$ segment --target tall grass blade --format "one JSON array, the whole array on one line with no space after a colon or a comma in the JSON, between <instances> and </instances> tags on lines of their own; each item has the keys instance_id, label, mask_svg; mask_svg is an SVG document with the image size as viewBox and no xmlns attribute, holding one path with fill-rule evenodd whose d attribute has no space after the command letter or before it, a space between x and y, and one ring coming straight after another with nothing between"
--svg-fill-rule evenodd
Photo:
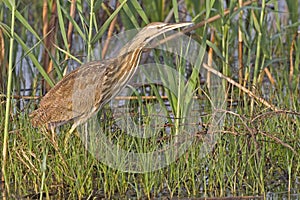
<instances>
[{"instance_id":1,"label":"tall grass blade","mask_svg":"<svg viewBox=\"0 0 300 200\"><path fill-rule=\"evenodd\" d=\"M27 53L29 57L35 66L41 74L42 76L47 82L52 88L54 85L53 81L51 79L47 73L39 62L35 55L32 52L33 48L29 48L26 44L18 34L14 33L14 38L21 46L25 52L26 55ZM10 28L7 25L0 22L0 27L1 25L5 34L10 35L9 32ZM41 40L37 38L39 42L40 44Z\"/></svg>"},{"instance_id":2,"label":"tall grass blade","mask_svg":"<svg viewBox=\"0 0 300 200\"><path fill-rule=\"evenodd\" d=\"M84 30L81 30L80 26L78 24L70 15L66 10L65 8L61 7L62 12L63 12L65 17L67 17L69 21L73 24L74 28L78 33L83 40L84 41L86 41L87 40L86 35L84 32Z\"/></svg>"},{"instance_id":3,"label":"tall grass blade","mask_svg":"<svg viewBox=\"0 0 300 200\"><path fill-rule=\"evenodd\" d=\"M16 7L15 6L15 1L13 0L7 5L10 5L11 9L11 17L10 38L9 58L8 75L7 86L6 99L6 103L5 118L4 127L3 148L2 152L3 154L2 171L2 175L4 178L6 190L8 194L10 193L9 182L7 175L6 170L7 159L9 146L8 147L9 133L9 123L10 119L11 103L12 82L13 61L14 38L15 14Z\"/></svg>"},{"instance_id":4,"label":"tall grass blade","mask_svg":"<svg viewBox=\"0 0 300 200\"><path fill-rule=\"evenodd\" d=\"M33 54L31 50L33 50L27 47L27 46L21 38L16 34L15 33L15 38L20 45L21 45L25 52L28 52L28 55L31 60L42 76L52 88L54 85L53 81L52 80L42 66L39 62L35 55Z\"/></svg>"},{"instance_id":5,"label":"tall grass blade","mask_svg":"<svg viewBox=\"0 0 300 200\"><path fill-rule=\"evenodd\" d=\"M61 10L60 0L57 0L57 12L59 25L60 29L60 33L61 33L65 48L67 49L67 52L70 52L67 38L67 33L65 28L64 17L62 14L62 8Z\"/></svg>"},{"instance_id":6,"label":"tall grass blade","mask_svg":"<svg viewBox=\"0 0 300 200\"><path fill-rule=\"evenodd\" d=\"M15 7L13 8L11 4L10 5L10 1L6 0L3 0L3 1L8 8L12 11L12 9L16 9L15 10L15 15L16 19L17 19L21 22L22 26L23 26L37 38L37 40L40 40L40 38L38 34L36 32L28 22Z\"/></svg>"},{"instance_id":7,"label":"tall grass blade","mask_svg":"<svg viewBox=\"0 0 300 200\"><path fill-rule=\"evenodd\" d=\"M127 2L127 0L124 0L120 5L111 15L105 22L99 30L97 34L95 35L91 41L93 43L97 42L103 35L108 28L109 28L109 24L111 23L114 18L120 11Z\"/></svg>"},{"instance_id":8,"label":"tall grass blade","mask_svg":"<svg viewBox=\"0 0 300 200\"><path fill-rule=\"evenodd\" d=\"M125 4L123 8L124 11L127 16L130 20L130 21L133 25L135 29L138 29L139 28L139 24L134 14L131 10L128 4L127 4ZM131 1L127 2L129 3Z\"/></svg>"},{"instance_id":9,"label":"tall grass blade","mask_svg":"<svg viewBox=\"0 0 300 200\"><path fill-rule=\"evenodd\" d=\"M177 0L172 0L173 7L174 13L175 22L179 22L179 15L178 8L178 4Z\"/></svg>"},{"instance_id":10,"label":"tall grass blade","mask_svg":"<svg viewBox=\"0 0 300 200\"><path fill-rule=\"evenodd\" d=\"M88 40L87 43L88 47L87 52L87 62L89 62L91 58L92 44L92 38L93 28L92 23L93 25L94 11L94 0L91 0L90 3L90 7L89 24Z\"/></svg>"},{"instance_id":11,"label":"tall grass blade","mask_svg":"<svg viewBox=\"0 0 300 200\"><path fill-rule=\"evenodd\" d=\"M149 23L149 20L146 14L141 6L137 0L131 0L131 4L133 5L136 10L136 11L140 16L146 25L147 24Z\"/></svg>"}]
</instances>

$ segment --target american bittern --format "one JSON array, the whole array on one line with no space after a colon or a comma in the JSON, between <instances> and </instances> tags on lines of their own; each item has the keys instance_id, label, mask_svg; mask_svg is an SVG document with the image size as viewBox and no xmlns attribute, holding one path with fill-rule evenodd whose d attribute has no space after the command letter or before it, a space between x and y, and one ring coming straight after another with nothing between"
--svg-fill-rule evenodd
<instances>
[{"instance_id":1,"label":"american bittern","mask_svg":"<svg viewBox=\"0 0 300 200\"><path fill-rule=\"evenodd\" d=\"M99 61L89 62L76 69L67 75L50 90L41 100L39 108L31 113L31 122L34 127L43 126L54 132L54 128L72 121L74 122L68 134L72 133L77 126L85 122L114 97L115 97L131 78L137 69L143 48L154 38L168 31L193 24L191 23L179 23L171 24L156 22L150 24L145 27L129 42L121 49L119 54L115 58ZM88 98L91 87L94 91L94 96ZM81 92L74 96L79 89ZM74 100L76 101L76 105L74 105Z\"/></svg>"}]
</instances>

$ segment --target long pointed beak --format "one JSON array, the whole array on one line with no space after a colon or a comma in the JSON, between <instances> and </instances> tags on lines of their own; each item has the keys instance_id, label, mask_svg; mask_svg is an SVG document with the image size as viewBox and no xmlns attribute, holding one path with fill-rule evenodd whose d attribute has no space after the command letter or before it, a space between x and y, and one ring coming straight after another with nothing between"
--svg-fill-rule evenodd
<instances>
[{"instance_id":1,"label":"long pointed beak","mask_svg":"<svg viewBox=\"0 0 300 200\"><path fill-rule=\"evenodd\" d=\"M173 30L177 28L188 26L194 24L191 22L182 22L178 23L168 24L163 28L165 30L162 32L170 31L168 30Z\"/></svg>"},{"instance_id":2,"label":"long pointed beak","mask_svg":"<svg viewBox=\"0 0 300 200\"><path fill-rule=\"evenodd\" d=\"M178 23L173 23L167 24L164 26L163 26L159 29L162 29L157 33L146 39L148 40L145 42L148 42L159 35L160 35L168 31L183 27L188 26L194 24L191 22L182 22ZM154 26L156 26L154 22L153 25ZM151 27L151 24L150 25Z\"/></svg>"}]
</instances>

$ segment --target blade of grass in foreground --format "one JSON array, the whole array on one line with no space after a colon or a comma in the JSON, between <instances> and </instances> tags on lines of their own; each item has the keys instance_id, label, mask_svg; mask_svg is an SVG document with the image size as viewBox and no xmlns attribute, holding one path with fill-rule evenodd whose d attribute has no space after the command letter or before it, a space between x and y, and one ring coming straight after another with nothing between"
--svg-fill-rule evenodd
<instances>
[{"instance_id":1,"label":"blade of grass in foreground","mask_svg":"<svg viewBox=\"0 0 300 200\"><path fill-rule=\"evenodd\" d=\"M12 82L13 55L14 35L15 13L15 2L16 1L12 0L10 5L11 5L12 10L11 17L10 40L9 59L8 77L7 86L7 95L6 102L5 121L4 133L3 144L3 150L2 175L2 181L4 177L6 190L9 195L9 182L7 179L6 169L6 165L8 153L8 142L9 118L10 110Z\"/></svg>"},{"instance_id":2,"label":"blade of grass in foreground","mask_svg":"<svg viewBox=\"0 0 300 200\"><path fill-rule=\"evenodd\" d=\"M67 52L70 52L67 38L67 33L65 29L64 16L62 15L62 11L61 7L60 2L61 1L57 0L57 10L58 20L60 28L60 32L65 46L67 50Z\"/></svg>"},{"instance_id":3,"label":"blade of grass in foreground","mask_svg":"<svg viewBox=\"0 0 300 200\"><path fill-rule=\"evenodd\" d=\"M94 1L92 0L90 2L90 13L89 18L90 16L89 24L88 39L87 60L89 62L91 58L92 44L92 30L93 32L92 24L94 16Z\"/></svg>"},{"instance_id":4,"label":"blade of grass in foreground","mask_svg":"<svg viewBox=\"0 0 300 200\"><path fill-rule=\"evenodd\" d=\"M126 4L125 4L123 8L124 11L128 18L129 18L135 29L138 29L139 27L138 21L136 19L134 14L131 10L129 6Z\"/></svg>"},{"instance_id":5,"label":"blade of grass in foreground","mask_svg":"<svg viewBox=\"0 0 300 200\"><path fill-rule=\"evenodd\" d=\"M174 13L174 17L176 22L179 22L179 16L178 5L177 0L172 0L173 7Z\"/></svg>"},{"instance_id":6,"label":"blade of grass in foreground","mask_svg":"<svg viewBox=\"0 0 300 200\"><path fill-rule=\"evenodd\" d=\"M137 0L131 0L132 5L133 5L136 10L136 11L140 16L142 19L146 24L150 23L148 18L146 14L141 6Z\"/></svg>"}]
</instances>

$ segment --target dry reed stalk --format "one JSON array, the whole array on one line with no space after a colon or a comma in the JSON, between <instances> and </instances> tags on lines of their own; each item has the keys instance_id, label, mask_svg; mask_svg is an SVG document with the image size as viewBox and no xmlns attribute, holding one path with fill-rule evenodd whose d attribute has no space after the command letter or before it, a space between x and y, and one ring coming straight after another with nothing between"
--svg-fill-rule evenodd
<instances>
[{"instance_id":1,"label":"dry reed stalk","mask_svg":"<svg viewBox=\"0 0 300 200\"><path fill-rule=\"evenodd\" d=\"M212 67L213 63L213 49L214 48L210 47L208 53L208 59L207 64L208 62L208 66ZM207 81L206 79L207 84L207 88L210 89L211 74L210 71L207 71ZM211 32L211 36L210 40L213 45L215 42L215 37L214 30L212 27Z\"/></svg>"},{"instance_id":2,"label":"dry reed stalk","mask_svg":"<svg viewBox=\"0 0 300 200\"><path fill-rule=\"evenodd\" d=\"M48 9L47 0L43 0L43 10L42 14L43 24L43 35L45 36L47 35L48 25Z\"/></svg>"},{"instance_id":3,"label":"dry reed stalk","mask_svg":"<svg viewBox=\"0 0 300 200\"><path fill-rule=\"evenodd\" d=\"M47 2L48 2L47 0L43 0L43 10L42 14L43 24L43 36L45 39L45 44L44 49L45 47L43 54L43 61L44 63L43 68L46 69L46 62L48 62L46 57L47 57L47 50L46 52L47 44L47 36L46 38L44 37L48 35L47 31L48 33L48 25L49 27L48 18L48 6ZM42 89L43 93L46 92L44 88L45 88L45 84L46 84L45 80L43 80L41 81Z\"/></svg>"},{"instance_id":4,"label":"dry reed stalk","mask_svg":"<svg viewBox=\"0 0 300 200\"><path fill-rule=\"evenodd\" d=\"M53 63L49 55L48 56L48 52L53 56L55 56L55 48L54 46L57 29L57 17L58 19L57 12L57 8L56 1L53 1L51 14L50 23L48 21L48 17L44 16L44 14L46 15L48 13L47 9L48 8L44 1L44 6L43 11L43 22L45 27L43 27L43 32L45 40L45 48L43 54L43 66L45 70L49 75L49 76L53 81L53 74L51 73L53 69ZM43 93L45 93L51 89L51 86L44 81L42 81Z\"/></svg>"},{"instance_id":5,"label":"dry reed stalk","mask_svg":"<svg viewBox=\"0 0 300 200\"><path fill-rule=\"evenodd\" d=\"M293 56L294 48L297 37L297 32L296 35L295 33L291 44L289 56L290 64L289 80L290 88L292 87L292 81L294 73L294 65Z\"/></svg>"},{"instance_id":6,"label":"dry reed stalk","mask_svg":"<svg viewBox=\"0 0 300 200\"><path fill-rule=\"evenodd\" d=\"M273 78L271 73L267 67L266 68L265 66L264 71L266 74L270 82L274 87L275 84L275 79Z\"/></svg>"},{"instance_id":7,"label":"dry reed stalk","mask_svg":"<svg viewBox=\"0 0 300 200\"><path fill-rule=\"evenodd\" d=\"M117 21L117 15L112 21L109 27L108 31L107 38L103 47L102 54L102 59L104 59L108 49L110 42L115 26L115 25ZM120 4L119 2L116 2L116 8L118 8Z\"/></svg>"},{"instance_id":8,"label":"dry reed stalk","mask_svg":"<svg viewBox=\"0 0 300 200\"><path fill-rule=\"evenodd\" d=\"M67 33L68 46L70 50L72 46L72 39L73 29L73 25L71 21L69 21ZM76 5L75 7L76 3L76 0L72 0L70 8L70 16L73 20L75 16ZM68 54L66 54L65 60L69 59L68 58Z\"/></svg>"},{"instance_id":9,"label":"dry reed stalk","mask_svg":"<svg viewBox=\"0 0 300 200\"><path fill-rule=\"evenodd\" d=\"M209 67L207 64L203 63L203 67L217 76L221 78L226 80L228 82L237 87L247 94L251 97L255 99L263 104L267 107L274 111L279 111L279 110L275 105L271 104L264 99L256 95L251 91L240 84L236 82L230 78L224 75L218 71L213 68Z\"/></svg>"}]
</instances>

